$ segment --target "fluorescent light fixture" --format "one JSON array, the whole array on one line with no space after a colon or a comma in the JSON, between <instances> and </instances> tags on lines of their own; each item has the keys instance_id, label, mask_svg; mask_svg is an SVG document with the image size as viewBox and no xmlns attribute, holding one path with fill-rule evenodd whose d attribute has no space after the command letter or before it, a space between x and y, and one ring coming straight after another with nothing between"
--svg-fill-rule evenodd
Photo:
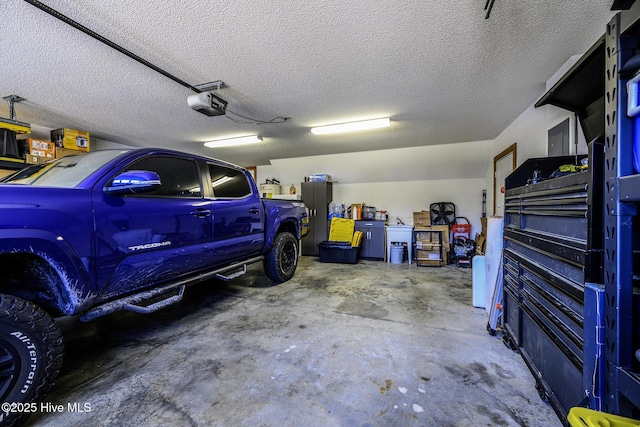
<instances>
[{"instance_id":1,"label":"fluorescent light fixture","mask_svg":"<svg viewBox=\"0 0 640 427\"><path fill-rule=\"evenodd\" d=\"M311 128L311 132L316 135L322 135L348 132L380 128L390 126L390 118L381 118L377 119L353 122L317 127Z\"/></svg>"},{"instance_id":2,"label":"fluorescent light fixture","mask_svg":"<svg viewBox=\"0 0 640 427\"><path fill-rule=\"evenodd\" d=\"M212 187L214 187L214 188L234 178L228 176L224 176L212 182Z\"/></svg>"},{"instance_id":3,"label":"fluorescent light fixture","mask_svg":"<svg viewBox=\"0 0 640 427\"><path fill-rule=\"evenodd\" d=\"M256 135L248 136L226 139L222 139L210 141L204 143L205 147L214 148L230 146L246 145L247 144L259 143L263 141L261 137Z\"/></svg>"}]
</instances>

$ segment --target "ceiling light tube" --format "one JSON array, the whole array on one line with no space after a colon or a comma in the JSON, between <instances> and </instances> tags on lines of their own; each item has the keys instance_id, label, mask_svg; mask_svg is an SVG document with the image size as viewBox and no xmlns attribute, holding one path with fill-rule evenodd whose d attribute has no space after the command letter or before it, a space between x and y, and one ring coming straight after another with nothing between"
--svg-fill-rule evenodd
<instances>
[{"instance_id":1,"label":"ceiling light tube","mask_svg":"<svg viewBox=\"0 0 640 427\"><path fill-rule=\"evenodd\" d=\"M214 187L214 188L234 178L228 176L224 176L212 182L212 187Z\"/></svg>"},{"instance_id":2,"label":"ceiling light tube","mask_svg":"<svg viewBox=\"0 0 640 427\"><path fill-rule=\"evenodd\" d=\"M324 126L322 126L311 128L311 132L316 135L322 135L348 132L372 129L381 128L390 126L390 118L381 118L377 119L346 123Z\"/></svg>"},{"instance_id":3,"label":"ceiling light tube","mask_svg":"<svg viewBox=\"0 0 640 427\"><path fill-rule=\"evenodd\" d=\"M263 142L262 137L255 135L247 136L227 139L223 139L208 141L204 143L205 147L214 148L230 146L235 146L251 144Z\"/></svg>"}]
</instances>

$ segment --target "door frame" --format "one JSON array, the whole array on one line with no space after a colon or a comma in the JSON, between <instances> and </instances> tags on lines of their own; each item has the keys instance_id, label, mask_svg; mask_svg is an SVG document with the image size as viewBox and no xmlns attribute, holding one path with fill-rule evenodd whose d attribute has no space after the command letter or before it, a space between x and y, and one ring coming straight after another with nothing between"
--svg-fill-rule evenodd
<instances>
[{"instance_id":1,"label":"door frame","mask_svg":"<svg viewBox=\"0 0 640 427\"><path fill-rule=\"evenodd\" d=\"M497 214L496 213L496 202L497 198L496 191L496 183L497 165L498 161L512 153L513 157L512 158L512 170L516 170L517 158L516 159L517 151L517 143L513 143L513 144L494 157L493 168L493 215Z\"/></svg>"}]
</instances>

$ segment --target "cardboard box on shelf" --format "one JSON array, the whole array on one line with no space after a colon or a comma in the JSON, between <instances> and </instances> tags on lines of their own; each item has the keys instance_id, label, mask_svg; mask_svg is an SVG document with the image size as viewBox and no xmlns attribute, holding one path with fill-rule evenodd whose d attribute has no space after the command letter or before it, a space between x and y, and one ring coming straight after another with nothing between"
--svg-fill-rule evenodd
<instances>
[{"instance_id":1,"label":"cardboard box on shelf","mask_svg":"<svg viewBox=\"0 0 640 427\"><path fill-rule=\"evenodd\" d=\"M76 130L74 129L63 128L59 129L51 130L51 141L53 141L57 147L85 152L90 151L90 137L89 132Z\"/></svg>"},{"instance_id":2,"label":"cardboard box on shelf","mask_svg":"<svg viewBox=\"0 0 640 427\"><path fill-rule=\"evenodd\" d=\"M28 154L39 157L51 159L55 158L55 145L53 142L49 141L40 140L32 138L27 138L28 150Z\"/></svg>"},{"instance_id":3,"label":"cardboard box on shelf","mask_svg":"<svg viewBox=\"0 0 640 427\"><path fill-rule=\"evenodd\" d=\"M476 234L475 238L476 254L479 255L484 255L486 248L486 236L481 234Z\"/></svg>"},{"instance_id":4,"label":"cardboard box on shelf","mask_svg":"<svg viewBox=\"0 0 640 427\"><path fill-rule=\"evenodd\" d=\"M419 212L413 212L413 220L414 226L415 228L422 227L427 227L431 226L431 221L430 212L426 211L421 211Z\"/></svg>"},{"instance_id":5,"label":"cardboard box on shelf","mask_svg":"<svg viewBox=\"0 0 640 427\"><path fill-rule=\"evenodd\" d=\"M416 252L416 264L419 266L423 266L440 267L446 265L446 254L444 251L441 258L440 249L429 250L419 249Z\"/></svg>"},{"instance_id":6,"label":"cardboard box on shelf","mask_svg":"<svg viewBox=\"0 0 640 427\"><path fill-rule=\"evenodd\" d=\"M422 249L424 250L418 250L417 252L417 256L418 260L440 261L442 260L441 254L439 250L426 250Z\"/></svg>"},{"instance_id":7,"label":"cardboard box on shelf","mask_svg":"<svg viewBox=\"0 0 640 427\"><path fill-rule=\"evenodd\" d=\"M476 246L476 255L484 255L486 250L487 223L487 217L481 217L481 234L476 234L475 238Z\"/></svg>"},{"instance_id":8,"label":"cardboard box on shelf","mask_svg":"<svg viewBox=\"0 0 640 427\"><path fill-rule=\"evenodd\" d=\"M435 226L431 226L431 227L436 229L442 231L443 241L443 250L449 252L450 248L450 239L449 226L447 225L433 225Z\"/></svg>"},{"instance_id":9,"label":"cardboard box on shelf","mask_svg":"<svg viewBox=\"0 0 640 427\"><path fill-rule=\"evenodd\" d=\"M56 159L65 157L71 155L80 155L84 154L84 152L79 150L56 147L55 153L55 157Z\"/></svg>"},{"instance_id":10,"label":"cardboard box on shelf","mask_svg":"<svg viewBox=\"0 0 640 427\"><path fill-rule=\"evenodd\" d=\"M416 229L415 236L416 244L420 243L425 244L441 244L441 233L433 233L435 232L420 229Z\"/></svg>"},{"instance_id":11,"label":"cardboard box on shelf","mask_svg":"<svg viewBox=\"0 0 640 427\"><path fill-rule=\"evenodd\" d=\"M426 236L430 234L436 237L437 233L422 233L420 232L437 231L442 231L442 240L443 250L448 252L450 249L450 242L449 225L434 225L432 226L428 226L418 227L414 226L414 231L422 236ZM418 240L417 236L415 240ZM425 239L429 239L427 236Z\"/></svg>"},{"instance_id":12,"label":"cardboard box on shelf","mask_svg":"<svg viewBox=\"0 0 640 427\"><path fill-rule=\"evenodd\" d=\"M25 162L28 164L37 164L45 162L52 159L50 158L39 156L34 155L30 154L26 154L25 157Z\"/></svg>"}]
</instances>

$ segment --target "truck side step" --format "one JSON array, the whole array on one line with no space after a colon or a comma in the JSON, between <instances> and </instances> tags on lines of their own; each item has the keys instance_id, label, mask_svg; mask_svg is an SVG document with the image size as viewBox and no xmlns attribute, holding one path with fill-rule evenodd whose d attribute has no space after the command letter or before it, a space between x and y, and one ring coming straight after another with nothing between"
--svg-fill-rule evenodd
<instances>
[{"instance_id":1,"label":"truck side step","mask_svg":"<svg viewBox=\"0 0 640 427\"><path fill-rule=\"evenodd\" d=\"M184 288L189 285L214 278L218 278L224 280L229 280L245 273L247 265L262 261L265 256L258 256L253 258L239 262L231 264L221 268L176 281L157 288L152 288L142 292L124 297L95 307L84 313L79 317L81 321L89 321L99 317L113 313L124 309L141 313L149 313L180 301L184 292ZM180 288L179 293L145 306L140 303L172 292ZM238 270L228 275L223 274L235 270Z\"/></svg>"},{"instance_id":2,"label":"truck side step","mask_svg":"<svg viewBox=\"0 0 640 427\"><path fill-rule=\"evenodd\" d=\"M215 277L222 280L227 281L234 279L245 274L247 270L247 267L245 263L241 268L241 269L229 274L224 275L226 274L220 273L215 275Z\"/></svg>"},{"instance_id":3,"label":"truck side step","mask_svg":"<svg viewBox=\"0 0 640 427\"><path fill-rule=\"evenodd\" d=\"M154 303L145 306L131 303L123 306L124 310L132 311L138 313L147 314L158 310L178 302L182 299L186 285L180 287L178 294L176 294L160 300Z\"/></svg>"}]
</instances>

